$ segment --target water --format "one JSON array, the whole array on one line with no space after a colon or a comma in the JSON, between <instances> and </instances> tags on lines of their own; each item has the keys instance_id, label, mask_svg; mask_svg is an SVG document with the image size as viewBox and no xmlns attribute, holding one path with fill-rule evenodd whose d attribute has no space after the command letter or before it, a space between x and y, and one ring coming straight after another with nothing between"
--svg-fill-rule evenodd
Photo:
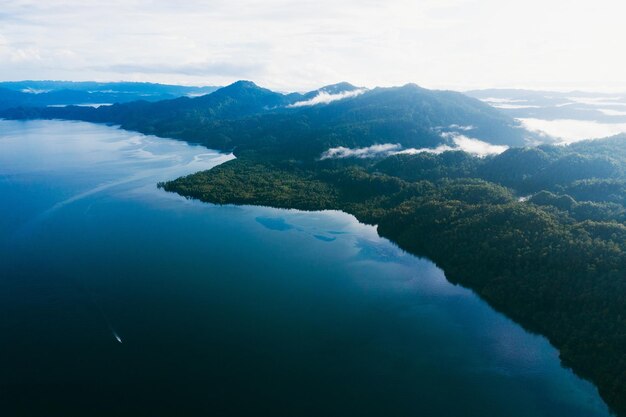
<instances>
[{"instance_id":1,"label":"water","mask_svg":"<svg viewBox=\"0 0 626 417\"><path fill-rule=\"evenodd\" d=\"M207 416L551 416L609 416L594 387L560 366L557 351L543 338L526 332L483 302L470 291L447 282L442 271L428 261L408 255L378 236L374 227L359 224L353 217L339 212L308 213L253 207L216 206L190 201L155 188L156 182L212 167L230 158L200 147L93 124L55 121L0 122L0 414L10 416L180 415Z\"/></svg>"}]
</instances>

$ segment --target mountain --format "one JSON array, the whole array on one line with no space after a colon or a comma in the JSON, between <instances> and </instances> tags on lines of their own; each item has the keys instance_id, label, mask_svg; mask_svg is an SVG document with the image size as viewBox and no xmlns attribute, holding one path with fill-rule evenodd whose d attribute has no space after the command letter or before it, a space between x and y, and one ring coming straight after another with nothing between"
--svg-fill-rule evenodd
<instances>
[{"instance_id":1,"label":"mountain","mask_svg":"<svg viewBox=\"0 0 626 417\"><path fill-rule=\"evenodd\" d=\"M313 99L318 96L323 94L333 96L352 92L366 90L361 87L357 87L347 82L341 82L339 83L325 86L315 90L300 95L297 101L305 101Z\"/></svg>"},{"instance_id":2,"label":"mountain","mask_svg":"<svg viewBox=\"0 0 626 417\"><path fill-rule=\"evenodd\" d=\"M513 89L489 89L468 91L465 94L483 101L516 118L532 118L546 120L557 120L564 119L568 120L589 121L607 124L621 124L626 123L626 93L609 94L605 93L575 91L567 92L540 91Z\"/></svg>"},{"instance_id":3,"label":"mountain","mask_svg":"<svg viewBox=\"0 0 626 417\"><path fill-rule=\"evenodd\" d=\"M230 85L220 89L211 94L191 100L192 104L190 108L194 110L209 112L211 118L218 119L235 119L277 109L291 103L291 100L284 95L258 86L254 83L250 81L238 81Z\"/></svg>"},{"instance_id":4,"label":"mountain","mask_svg":"<svg viewBox=\"0 0 626 417\"><path fill-rule=\"evenodd\" d=\"M201 143L211 148L224 149L251 150L275 155L288 153L303 159L315 159L328 149L335 147L361 148L379 144L396 144L405 148L434 148L441 145L456 146L455 138L461 135L498 145L522 146L532 134L522 129L515 120L481 101L456 92L428 90L412 84L399 87L364 90L346 83L335 84L304 94L282 94L260 87L249 81L239 81L207 95L195 98L184 97L156 102L139 101L97 108L22 108L5 111L1 115L10 118L55 118L119 124L124 128L161 136L183 139ZM311 100L323 94L334 98L330 100Z\"/></svg>"},{"instance_id":5,"label":"mountain","mask_svg":"<svg viewBox=\"0 0 626 417\"><path fill-rule=\"evenodd\" d=\"M325 86L315 91L316 92L324 92L330 94L337 94L364 89L361 87L357 87L347 82L341 82L334 84Z\"/></svg>"},{"instance_id":6,"label":"mountain","mask_svg":"<svg viewBox=\"0 0 626 417\"><path fill-rule=\"evenodd\" d=\"M218 87L191 87L150 83L124 82L103 83L95 82L41 81L17 81L15 82L0 82L0 110L20 106L36 107L70 105L87 105L120 103L140 100L155 101L170 99L183 96L198 96L214 92Z\"/></svg>"},{"instance_id":7,"label":"mountain","mask_svg":"<svg viewBox=\"0 0 626 417\"><path fill-rule=\"evenodd\" d=\"M201 87L161 84L157 83L139 82L99 82L89 81L85 82L63 81L44 81L27 80L23 81L12 81L0 82L0 87L18 91L36 94L62 90L108 93L124 93L148 96L161 96L166 95L179 96L190 94L207 94L218 88L216 87Z\"/></svg>"}]
</instances>

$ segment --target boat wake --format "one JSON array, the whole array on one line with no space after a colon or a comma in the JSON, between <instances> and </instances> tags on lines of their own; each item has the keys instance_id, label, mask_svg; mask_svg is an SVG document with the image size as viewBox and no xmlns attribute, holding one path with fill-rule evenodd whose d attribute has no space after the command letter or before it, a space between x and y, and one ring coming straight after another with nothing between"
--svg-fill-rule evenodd
<instances>
[{"instance_id":1,"label":"boat wake","mask_svg":"<svg viewBox=\"0 0 626 417\"><path fill-rule=\"evenodd\" d=\"M83 284L76 281L74 281L77 286L87 295L90 300L92 305L96 308L100 316L108 328L110 332L116 341L122 345L123 341L121 337L116 331L104 310L100 304L95 294Z\"/></svg>"}]
</instances>

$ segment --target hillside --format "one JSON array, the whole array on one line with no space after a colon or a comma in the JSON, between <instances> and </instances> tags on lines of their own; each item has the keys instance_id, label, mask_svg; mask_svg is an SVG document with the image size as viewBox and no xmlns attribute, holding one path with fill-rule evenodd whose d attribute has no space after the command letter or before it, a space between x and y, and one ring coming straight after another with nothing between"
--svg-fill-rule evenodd
<instances>
[{"instance_id":1,"label":"hillside","mask_svg":"<svg viewBox=\"0 0 626 417\"><path fill-rule=\"evenodd\" d=\"M248 81L240 81L204 96L193 98L184 97L153 103L142 101L97 108L39 108L25 107L3 111L0 115L7 118L47 118L72 119L120 125L124 128L165 137L184 139L222 150L237 149L239 153L248 150L274 155L285 154L309 160L318 158L324 151L334 147L360 148L380 144L397 144L404 148L435 148L442 145L456 147L455 138L461 135L492 144L508 146L521 146L534 135L518 127L517 121L480 101L455 92L427 90L411 84L400 87L363 90L345 83L325 87L305 94L281 94L259 87ZM323 96L326 102L317 103L310 100Z\"/></svg>"},{"instance_id":2,"label":"hillside","mask_svg":"<svg viewBox=\"0 0 626 417\"><path fill-rule=\"evenodd\" d=\"M305 163L282 159L269 159L257 153L250 153L210 170L162 184L163 188L187 197L218 204L247 204L307 210L339 209L355 215L361 222L378 225L378 232L411 253L431 259L444 270L448 279L471 288L492 305L530 330L545 335L559 349L561 360L579 374L593 381L608 404L621 415L626 415L626 244L626 137L620 137L562 147L514 148L496 156L481 158L462 152L423 153L374 159L344 158Z\"/></svg>"}]
</instances>

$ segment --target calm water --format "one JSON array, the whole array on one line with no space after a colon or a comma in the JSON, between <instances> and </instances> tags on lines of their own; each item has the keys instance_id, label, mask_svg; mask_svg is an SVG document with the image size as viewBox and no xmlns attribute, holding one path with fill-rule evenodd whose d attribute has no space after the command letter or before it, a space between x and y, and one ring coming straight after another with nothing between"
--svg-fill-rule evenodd
<instances>
[{"instance_id":1,"label":"calm water","mask_svg":"<svg viewBox=\"0 0 626 417\"><path fill-rule=\"evenodd\" d=\"M0 415L61 416L127 415L252 416L550 416L609 416L594 387L560 366L557 351L541 337L527 333L478 299L471 291L448 283L442 272L430 262L406 254L349 215L336 212L308 213L252 207L220 207L189 201L156 189L156 182L211 167L230 158L199 147L92 124L52 121L18 122L0 121Z\"/></svg>"}]
</instances>

